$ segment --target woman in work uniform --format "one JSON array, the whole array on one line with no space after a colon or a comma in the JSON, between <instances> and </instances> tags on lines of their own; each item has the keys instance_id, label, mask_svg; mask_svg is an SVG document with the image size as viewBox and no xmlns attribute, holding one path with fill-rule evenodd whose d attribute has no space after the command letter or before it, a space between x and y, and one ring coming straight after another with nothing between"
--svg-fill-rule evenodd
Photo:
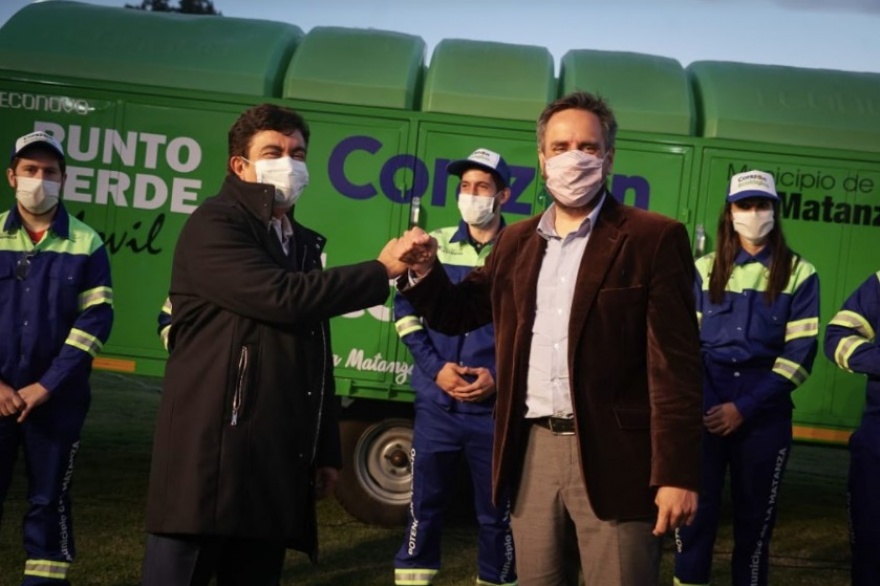
<instances>
[{"instance_id":1,"label":"woman in work uniform","mask_svg":"<svg viewBox=\"0 0 880 586\"><path fill-rule=\"evenodd\" d=\"M864 413L860 424L849 440L850 462L848 478L848 509L850 525L850 542L852 555L851 576L853 586L872 586L880 584L880 502L876 496L880 490L880 345L877 334L880 329L880 270L866 279L850 296L828 325L825 336L825 354L842 369L866 375L866 397Z\"/></svg>"},{"instance_id":2,"label":"woman in work uniform","mask_svg":"<svg viewBox=\"0 0 880 586\"><path fill-rule=\"evenodd\" d=\"M704 370L704 416L702 488L695 523L676 531L675 585L705 585L710 583L713 549L720 517L725 474L730 469L734 538L731 581L735 585L767 585L769 544L775 520L780 484L792 444L792 392L808 377L817 351L819 284L815 268L788 248L777 216L779 200L772 175L758 171L748 171L731 176L726 204L719 220L715 252L697 260L696 297Z\"/></svg>"}]
</instances>

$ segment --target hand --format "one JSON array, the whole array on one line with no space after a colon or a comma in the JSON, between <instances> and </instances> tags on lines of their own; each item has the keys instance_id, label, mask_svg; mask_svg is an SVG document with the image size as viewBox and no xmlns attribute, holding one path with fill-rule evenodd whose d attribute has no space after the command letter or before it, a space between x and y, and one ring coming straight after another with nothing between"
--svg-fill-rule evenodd
<instances>
[{"instance_id":1,"label":"hand","mask_svg":"<svg viewBox=\"0 0 880 586\"><path fill-rule=\"evenodd\" d=\"M10 416L18 414L25 406L25 402L13 388L0 381L0 416Z\"/></svg>"},{"instance_id":2,"label":"hand","mask_svg":"<svg viewBox=\"0 0 880 586\"><path fill-rule=\"evenodd\" d=\"M41 405L50 399L51 396L48 390L41 384L38 381L21 389L17 392L25 404L24 409L20 414L17 420L18 423L23 423L33 409Z\"/></svg>"},{"instance_id":3,"label":"hand","mask_svg":"<svg viewBox=\"0 0 880 586\"><path fill-rule=\"evenodd\" d=\"M728 436L737 430L743 422L743 418L734 403L729 402L711 407L707 412L703 419L704 424L709 432L721 436Z\"/></svg>"},{"instance_id":4,"label":"hand","mask_svg":"<svg viewBox=\"0 0 880 586\"><path fill-rule=\"evenodd\" d=\"M447 362L438 373L435 379L436 384L446 393L455 398L458 391L462 388L467 387L470 383L462 377L467 373L467 368L452 362Z\"/></svg>"},{"instance_id":5,"label":"hand","mask_svg":"<svg viewBox=\"0 0 880 586\"><path fill-rule=\"evenodd\" d=\"M464 387L459 387L452 395L457 399L463 401L476 402L481 401L495 393L496 389L495 382L489 369L482 367L465 367L465 375L476 376L476 380Z\"/></svg>"},{"instance_id":6,"label":"hand","mask_svg":"<svg viewBox=\"0 0 880 586\"><path fill-rule=\"evenodd\" d=\"M389 279L395 279L404 273L407 269L407 264L400 260L400 247L401 249L400 239L394 238L386 243L379 255L377 260L384 265Z\"/></svg>"},{"instance_id":7,"label":"hand","mask_svg":"<svg viewBox=\"0 0 880 586\"><path fill-rule=\"evenodd\" d=\"M315 485L317 499L322 499L334 493L338 480L338 469L331 467L321 467L316 470Z\"/></svg>"},{"instance_id":8,"label":"hand","mask_svg":"<svg viewBox=\"0 0 880 586\"><path fill-rule=\"evenodd\" d=\"M658 509L658 519L652 534L656 536L661 536L669 530L675 529L684 525L690 525L694 520L697 510L698 497L697 492L681 488L668 486L660 486L654 499Z\"/></svg>"},{"instance_id":9,"label":"hand","mask_svg":"<svg viewBox=\"0 0 880 586\"><path fill-rule=\"evenodd\" d=\"M436 254L438 246L436 239L427 234L419 226L415 228L405 231L399 240L399 254L398 259L406 263L413 272L419 277L424 276L430 269L436 258Z\"/></svg>"}]
</instances>

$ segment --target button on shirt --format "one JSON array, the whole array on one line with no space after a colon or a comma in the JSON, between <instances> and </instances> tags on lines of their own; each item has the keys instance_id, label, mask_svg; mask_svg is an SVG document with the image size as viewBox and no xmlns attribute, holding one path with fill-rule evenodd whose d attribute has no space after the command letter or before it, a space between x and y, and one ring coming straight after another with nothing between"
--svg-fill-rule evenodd
<instances>
[{"instance_id":1,"label":"button on shirt","mask_svg":"<svg viewBox=\"0 0 880 586\"><path fill-rule=\"evenodd\" d=\"M526 419L548 416L559 417L573 417L573 409L570 390L570 377L568 361L568 337L570 314L578 271L594 224L606 197L603 192L600 202L584 220L577 230L563 237L559 236L555 229L556 205L552 205L543 215L537 228L538 234L548 242L537 281L537 303L529 359L526 401Z\"/></svg>"}]
</instances>

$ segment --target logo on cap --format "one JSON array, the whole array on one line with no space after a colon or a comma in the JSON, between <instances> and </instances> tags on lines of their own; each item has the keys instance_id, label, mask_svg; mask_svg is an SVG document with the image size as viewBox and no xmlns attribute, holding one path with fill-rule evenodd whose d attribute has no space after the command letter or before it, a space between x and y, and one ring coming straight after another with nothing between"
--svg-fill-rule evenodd
<instances>
[{"instance_id":1,"label":"logo on cap","mask_svg":"<svg viewBox=\"0 0 880 586\"><path fill-rule=\"evenodd\" d=\"M774 179L772 175L762 171L753 170L736 174L731 177L727 197L727 201L734 202L753 197L764 198L778 200Z\"/></svg>"},{"instance_id":2,"label":"logo on cap","mask_svg":"<svg viewBox=\"0 0 880 586\"><path fill-rule=\"evenodd\" d=\"M62 146L54 137L47 133L42 131L36 131L20 137L16 140L11 158L12 159L20 156L21 152L27 148L36 144L43 144L54 150L63 160L64 154Z\"/></svg>"},{"instance_id":3,"label":"logo on cap","mask_svg":"<svg viewBox=\"0 0 880 586\"><path fill-rule=\"evenodd\" d=\"M499 176L505 187L510 186L510 178L511 172L505 160L496 152L483 148L479 148L470 154L468 158L454 161L448 164L446 168L447 172L460 177L467 170L473 168L480 168L495 173Z\"/></svg>"}]
</instances>

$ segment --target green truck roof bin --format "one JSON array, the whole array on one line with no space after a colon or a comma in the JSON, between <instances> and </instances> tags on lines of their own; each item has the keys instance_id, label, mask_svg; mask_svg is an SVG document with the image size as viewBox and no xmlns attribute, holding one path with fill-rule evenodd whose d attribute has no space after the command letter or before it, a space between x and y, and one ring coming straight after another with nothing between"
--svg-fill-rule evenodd
<instances>
[{"instance_id":1,"label":"green truck roof bin","mask_svg":"<svg viewBox=\"0 0 880 586\"><path fill-rule=\"evenodd\" d=\"M426 53L426 44L420 37L396 32L336 27L315 27L306 35L291 61L285 77L283 96L288 98L409 110L415 109Z\"/></svg>"},{"instance_id":2,"label":"green truck roof bin","mask_svg":"<svg viewBox=\"0 0 880 586\"><path fill-rule=\"evenodd\" d=\"M880 152L880 111L878 99L880 95L880 74L851 72L727 62L701 61L690 64L688 68L698 104L701 131L704 136L794 145Z\"/></svg>"},{"instance_id":3,"label":"green truck roof bin","mask_svg":"<svg viewBox=\"0 0 880 586\"><path fill-rule=\"evenodd\" d=\"M436 45L428 70L422 104L423 111L481 116L506 119L535 121L547 103L555 97L555 84L553 59L549 51L543 47L454 39L445 39Z\"/></svg>"},{"instance_id":4,"label":"green truck roof bin","mask_svg":"<svg viewBox=\"0 0 880 586\"><path fill-rule=\"evenodd\" d=\"M300 28L286 23L215 16L152 12L114 7L107 7L60 0L30 4L15 14L0 30L0 69L21 70L24 77L54 76L180 89L271 97L280 95L281 75L303 33Z\"/></svg>"},{"instance_id":5,"label":"green truck roof bin","mask_svg":"<svg viewBox=\"0 0 880 586\"><path fill-rule=\"evenodd\" d=\"M567 51L561 62L560 81L560 96L576 90L581 90L600 95L608 101L622 130L691 136L695 133L696 119L686 72L679 62L670 58L636 53L579 49Z\"/></svg>"}]
</instances>

